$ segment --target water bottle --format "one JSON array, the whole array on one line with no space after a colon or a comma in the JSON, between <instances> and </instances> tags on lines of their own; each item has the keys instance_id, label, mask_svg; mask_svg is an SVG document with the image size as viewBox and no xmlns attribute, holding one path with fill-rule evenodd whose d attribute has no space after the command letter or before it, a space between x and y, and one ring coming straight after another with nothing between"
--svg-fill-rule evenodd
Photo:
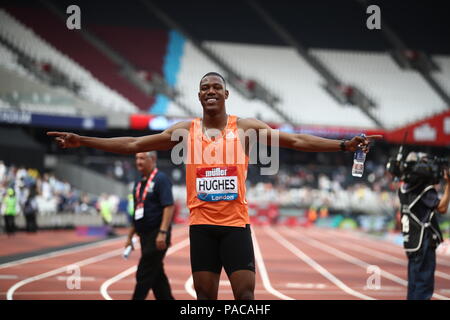
<instances>
[{"instance_id":1,"label":"water bottle","mask_svg":"<svg viewBox=\"0 0 450 320\"><path fill-rule=\"evenodd\" d=\"M364 163L366 158L366 154L363 150L358 148L355 152L354 155L354 159L352 169L352 176L358 177L362 177L364 170ZM362 133L360 136L365 138L365 134Z\"/></svg>"},{"instance_id":2,"label":"water bottle","mask_svg":"<svg viewBox=\"0 0 450 320\"><path fill-rule=\"evenodd\" d=\"M129 255L130 255L132 250L133 250L133 246L135 244L135 240L134 238L132 239L133 245L129 245L126 247L123 253L123 257L124 259L128 259Z\"/></svg>"},{"instance_id":3,"label":"water bottle","mask_svg":"<svg viewBox=\"0 0 450 320\"><path fill-rule=\"evenodd\" d=\"M128 259L128 258L130 254L133 249L132 245L130 245L126 247L123 253L123 257L124 259Z\"/></svg>"}]
</instances>

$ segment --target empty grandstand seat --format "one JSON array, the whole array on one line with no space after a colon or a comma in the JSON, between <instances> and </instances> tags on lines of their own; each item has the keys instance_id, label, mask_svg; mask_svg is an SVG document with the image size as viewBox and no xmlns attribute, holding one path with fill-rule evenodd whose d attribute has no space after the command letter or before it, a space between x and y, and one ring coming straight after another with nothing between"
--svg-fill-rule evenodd
<instances>
[{"instance_id":1,"label":"empty grandstand seat","mask_svg":"<svg viewBox=\"0 0 450 320\"><path fill-rule=\"evenodd\" d=\"M9 41L37 61L49 62L64 73L72 80L82 85L81 95L90 100L98 103L108 109L113 108L126 112L136 112L137 108L127 97L136 101L142 106L148 103L150 99L134 87L118 74L115 65L84 40L77 33L68 33L68 29L61 27L61 23L51 13L44 10L11 7L7 9L18 17L52 42L58 49L49 44L33 31L24 25L4 10L0 8L0 35ZM126 92L126 98L116 92L107 87L92 76L91 72L101 80L122 93ZM71 58L62 52L71 54ZM89 71L80 65L87 67Z\"/></svg>"},{"instance_id":2,"label":"empty grandstand seat","mask_svg":"<svg viewBox=\"0 0 450 320\"><path fill-rule=\"evenodd\" d=\"M318 57L335 73L345 82L356 85L375 101L378 107L373 113L390 129L401 126L424 118L438 112L445 110L445 104L417 71L400 69L388 53L327 50L312 50L312 53Z\"/></svg>"},{"instance_id":3,"label":"empty grandstand seat","mask_svg":"<svg viewBox=\"0 0 450 320\"><path fill-rule=\"evenodd\" d=\"M180 99L182 99L199 115L203 112L198 98L199 85L201 77L205 74L211 71L218 72L226 76L225 72L196 48L193 44L187 41L184 48L184 53L182 58L180 71L178 77L177 88L180 93ZM258 118L262 120L274 122L284 122L279 115L261 101L253 100L248 100L228 83L228 88L230 91L230 95L227 101L227 113L237 115L240 117L249 117ZM241 66L239 63L232 63L231 65L239 70ZM169 107L169 112L174 107L172 102Z\"/></svg>"},{"instance_id":4,"label":"empty grandstand seat","mask_svg":"<svg viewBox=\"0 0 450 320\"><path fill-rule=\"evenodd\" d=\"M432 72L432 75L436 81L440 84L445 91L450 95L450 56L438 55L432 57L433 61L436 62L441 70L437 72Z\"/></svg>"},{"instance_id":5,"label":"empty grandstand seat","mask_svg":"<svg viewBox=\"0 0 450 320\"><path fill-rule=\"evenodd\" d=\"M26 77L30 79L34 79L34 76L23 67L17 62L17 56L10 50L6 47L1 44L0 45L0 65L11 71L15 72L20 75Z\"/></svg>"},{"instance_id":6,"label":"empty grandstand seat","mask_svg":"<svg viewBox=\"0 0 450 320\"><path fill-rule=\"evenodd\" d=\"M168 41L167 30L157 30L139 27L112 26L96 25L89 25L89 30L103 40L116 51L124 57L135 66L138 70L153 71L162 74L162 69Z\"/></svg>"},{"instance_id":7,"label":"empty grandstand seat","mask_svg":"<svg viewBox=\"0 0 450 320\"><path fill-rule=\"evenodd\" d=\"M374 127L374 125L359 109L350 107L346 108L338 104L321 86L324 82L320 75L292 48L283 47L229 43L209 42L206 45L218 53L229 63L245 74L259 80L278 95L281 99L280 108L286 113L293 116L296 122L302 124L325 125L334 125L358 127Z\"/></svg>"}]
</instances>

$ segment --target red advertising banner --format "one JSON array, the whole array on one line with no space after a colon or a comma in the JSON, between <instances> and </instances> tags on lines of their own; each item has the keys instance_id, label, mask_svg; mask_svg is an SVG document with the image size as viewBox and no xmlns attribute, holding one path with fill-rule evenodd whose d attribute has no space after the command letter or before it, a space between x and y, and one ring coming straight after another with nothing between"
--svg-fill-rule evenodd
<instances>
[{"instance_id":1,"label":"red advertising banner","mask_svg":"<svg viewBox=\"0 0 450 320\"><path fill-rule=\"evenodd\" d=\"M149 114L132 114L129 119L130 123L130 129L139 130L148 130L149 128L149 122L156 116Z\"/></svg>"},{"instance_id":2,"label":"red advertising banner","mask_svg":"<svg viewBox=\"0 0 450 320\"><path fill-rule=\"evenodd\" d=\"M449 110L406 126L404 127L393 130L387 133L385 138L388 142L395 143L402 143L406 132L407 132L406 141L407 144L431 145L438 146L450 146L450 110Z\"/></svg>"},{"instance_id":3,"label":"red advertising banner","mask_svg":"<svg viewBox=\"0 0 450 320\"><path fill-rule=\"evenodd\" d=\"M190 120L193 118L168 118L164 116L159 115L145 114L131 114L129 120L129 128L136 130L146 130L163 131L177 122Z\"/></svg>"}]
</instances>

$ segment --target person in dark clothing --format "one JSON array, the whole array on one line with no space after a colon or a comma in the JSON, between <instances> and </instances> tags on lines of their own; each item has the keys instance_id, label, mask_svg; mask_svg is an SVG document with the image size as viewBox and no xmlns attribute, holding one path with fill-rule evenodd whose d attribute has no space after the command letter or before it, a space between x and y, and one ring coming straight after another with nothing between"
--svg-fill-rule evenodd
<instances>
[{"instance_id":1,"label":"person in dark clothing","mask_svg":"<svg viewBox=\"0 0 450 320\"><path fill-rule=\"evenodd\" d=\"M403 183L398 191L401 207L401 224L403 236L403 243L408 260L408 285L407 300L429 300L433 296L434 286L434 275L436 267L436 255L435 251L438 245L443 241L436 214L435 213L445 214L448 210L450 195L449 173L447 168L444 173L445 185L443 196L439 199L435 186L426 181L419 180L408 183ZM406 162L411 163L421 161L426 162L427 158L426 154L412 152L407 155Z\"/></svg>"},{"instance_id":2,"label":"person in dark clothing","mask_svg":"<svg viewBox=\"0 0 450 320\"><path fill-rule=\"evenodd\" d=\"M142 175L141 180L136 183L133 191L134 199L133 227L131 229L125 246L133 245L132 238L135 233L140 237L141 251L141 256L136 274L136 284L132 300L144 300L147 296L150 289L152 290L156 300L173 300L170 284L164 270L163 260L170 244L171 234L171 225L173 214L174 205L171 182L165 174L157 169L156 165L157 155L155 151L136 154L136 167Z\"/></svg>"},{"instance_id":3,"label":"person in dark clothing","mask_svg":"<svg viewBox=\"0 0 450 320\"><path fill-rule=\"evenodd\" d=\"M37 210L36 191L36 187L32 186L30 189L27 199L24 204L23 211L25 217L26 223L26 231L32 233L38 232L37 231L37 224L36 220Z\"/></svg>"}]
</instances>

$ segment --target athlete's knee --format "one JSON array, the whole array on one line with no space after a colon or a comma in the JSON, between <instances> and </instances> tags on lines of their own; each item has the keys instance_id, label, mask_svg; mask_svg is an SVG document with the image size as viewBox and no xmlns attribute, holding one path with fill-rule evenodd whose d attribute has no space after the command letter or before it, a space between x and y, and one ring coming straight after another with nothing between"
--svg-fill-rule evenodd
<instances>
[{"instance_id":1,"label":"athlete's knee","mask_svg":"<svg viewBox=\"0 0 450 320\"><path fill-rule=\"evenodd\" d=\"M234 297L237 300L254 300L255 278L255 273L251 271L245 270L240 270L232 273L229 277L233 291Z\"/></svg>"},{"instance_id":2,"label":"athlete's knee","mask_svg":"<svg viewBox=\"0 0 450 320\"><path fill-rule=\"evenodd\" d=\"M220 275L207 272L201 272L193 274L194 286L198 300L216 300L218 293L218 287Z\"/></svg>"},{"instance_id":3,"label":"athlete's knee","mask_svg":"<svg viewBox=\"0 0 450 320\"><path fill-rule=\"evenodd\" d=\"M240 290L237 290L234 295L236 300L254 300L254 290L250 288L244 288Z\"/></svg>"},{"instance_id":4,"label":"athlete's knee","mask_svg":"<svg viewBox=\"0 0 450 320\"><path fill-rule=\"evenodd\" d=\"M194 286L196 292L197 298L197 300L217 300L217 298L218 290L213 287L214 286L208 285L198 285L198 284Z\"/></svg>"},{"instance_id":5,"label":"athlete's knee","mask_svg":"<svg viewBox=\"0 0 450 320\"><path fill-rule=\"evenodd\" d=\"M217 300L217 296L214 296L212 293L208 293L196 290L197 300Z\"/></svg>"}]
</instances>

